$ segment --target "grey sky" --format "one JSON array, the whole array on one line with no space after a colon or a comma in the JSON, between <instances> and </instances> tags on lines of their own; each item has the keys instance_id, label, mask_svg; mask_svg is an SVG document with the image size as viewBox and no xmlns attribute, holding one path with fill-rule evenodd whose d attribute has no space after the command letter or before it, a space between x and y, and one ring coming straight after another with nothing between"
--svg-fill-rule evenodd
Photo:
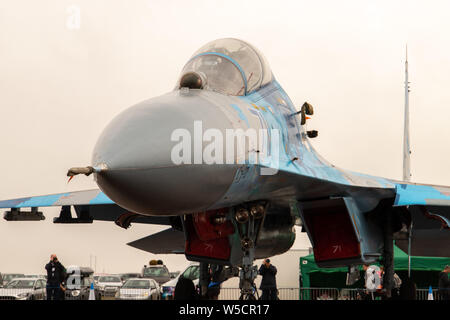
<instances>
[{"instance_id":1,"label":"grey sky","mask_svg":"<svg viewBox=\"0 0 450 320\"><path fill-rule=\"evenodd\" d=\"M411 92L410 99L413 182L450 185L450 173L448 167L450 132L450 89L449 1L225 1L87 1L45 0L39 1L1 0L0 7L0 149L0 199L80 190L97 187L92 179L80 175L68 185L65 175L68 167L89 165L95 141L109 121L123 109L150 97L162 94L172 89L184 64L191 54L206 42L223 37L237 37L252 43L264 53L277 79L298 107L306 100L315 106L315 115L307 126L320 132L313 142L320 154L337 166L356 171L397 179L401 179L404 61L406 42L409 49ZM89 265L89 254L96 254L98 271L120 272L138 270L151 257L147 254L128 247L125 243L147 235L161 228L138 225L124 231L109 222L83 226L51 225L57 209L44 209L48 220L38 223L8 223L0 220L0 272L39 272L52 251L60 255L62 262ZM80 28L71 28L73 11L72 6L80 9ZM166 258L173 270L186 261L182 256Z\"/></svg>"}]
</instances>

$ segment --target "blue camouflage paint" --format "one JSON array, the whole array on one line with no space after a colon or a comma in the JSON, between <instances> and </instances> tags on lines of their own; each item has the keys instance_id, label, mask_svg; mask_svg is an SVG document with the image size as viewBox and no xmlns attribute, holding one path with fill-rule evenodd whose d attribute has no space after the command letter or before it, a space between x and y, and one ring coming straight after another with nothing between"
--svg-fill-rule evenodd
<instances>
[{"instance_id":1,"label":"blue camouflage paint","mask_svg":"<svg viewBox=\"0 0 450 320\"><path fill-rule=\"evenodd\" d=\"M67 199L70 199L70 203L73 205L97 204L114 204L114 202L107 197L104 193L98 190L94 198L93 198L87 202L87 197L91 197L94 190L87 190L85 191L81 191L48 195L22 198L0 201L0 208L15 208L38 207L42 207L57 206L66 205Z\"/></svg>"},{"instance_id":2,"label":"blue camouflage paint","mask_svg":"<svg viewBox=\"0 0 450 320\"><path fill-rule=\"evenodd\" d=\"M269 138L267 142L267 148L270 156L271 146L270 129L278 129L280 133L280 151L278 164L269 158L258 165L262 167L272 168L280 171L349 186L356 186L395 189L395 183L383 178L343 170L332 165L317 154L308 139L304 139L301 135L306 135L306 129L300 125L299 118L295 114L297 110L288 96L277 81L273 79L269 84L245 96L236 97L243 102L246 108L239 104L239 111L247 118L252 115L259 119L261 129L268 129ZM258 170L250 170L251 174L247 174L238 184L252 184L257 183ZM249 166L259 166L250 163Z\"/></svg>"},{"instance_id":3,"label":"blue camouflage paint","mask_svg":"<svg viewBox=\"0 0 450 320\"><path fill-rule=\"evenodd\" d=\"M66 193L62 194L58 194L42 196L37 196L29 198L29 199L22 202L18 205L14 206L17 208L30 207L34 207L51 206L57 202L61 197L65 197L69 195L69 193Z\"/></svg>"},{"instance_id":4,"label":"blue camouflage paint","mask_svg":"<svg viewBox=\"0 0 450 320\"><path fill-rule=\"evenodd\" d=\"M254 114L261 118L261 123L265 129L279 129L281 141L280 145L279 170L302 175L309 176L325 180L331 180L337 183L348 184L352 184L341 171L321 161L314 152L309 151L299 138L300 130L299 126L293 121L294 125L288 125L287 120L288 116L296 112L296 110L290 99L277 82L274 80L263 89L254 92L246 96L238 97L248 104L248 108L249 112ZM278 99L282 98L287 103L283 106L286 110L284 114L280 111ZM262 107L269 111L265 112L253 108L252 104ZM273 163L265 163L265 166L274 168L278 167ZM302 161L291 161L296 157Z\"/></svg>"},{"instance_id":5,"label":"blue camouflage paint","mask_svg":"<svg viewBox=\"0 0 450 320\"><path fill-rule=\"evenodd\" d=\"M102 192L100 191L98 195L88 203L92 205L103 204L114 204L114 202Z\"/></svg>"},{"instance_id":6,"label":"blue camouflage paint","mask_svg":"<svg viewBox=\"0 0 450 320\"><path fill-rule=\"evenodd\" d=\"M239 118L245 122L248 128L249 127L250 127L249 123L247 118L240 108L235 104L230 104L230 105L233 109L237 111Z\"/></svg>"},{"instance_id":7,"label":"blue camouflage paint","mask_svg":"<svg viewBox=\"0 0 450 320\"><path fill-rule=\"evenodd\" d=\"M404 184L396 184L396 196L394 206L419 205L429 205L434 203L439 205L439 201L448 201L450 205L450 195L446 195L438 190L433 186L422 185Z\"/></svg>"},{"instance_id":8,"label":"blue camouflage paint","mask_svg":"<svg viewBox=\"0 0 450 320\"><path fill-rule=\"evenodd\" d=\"M8 200L0 201L0 208L15 208L22 203L31 199L31 197L24 197L26 198L21 198Z\"/></svg>"}]
</instances>

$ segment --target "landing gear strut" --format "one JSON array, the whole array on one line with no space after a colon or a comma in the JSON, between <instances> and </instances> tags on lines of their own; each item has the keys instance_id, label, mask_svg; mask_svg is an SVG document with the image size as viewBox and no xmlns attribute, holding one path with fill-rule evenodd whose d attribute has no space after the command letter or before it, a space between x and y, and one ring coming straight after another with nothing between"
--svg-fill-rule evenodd
<instances>
[{"instance_id":1,"label":"landing gear strut","mask_svg":"<svg viewBox=\"0 0 450 320\"><path fill-rule=\"evenodd\" d=\"M262 204L258 204L254 205L251 205L248 209L244 207L237 209L235 214L235 218L238 223L239 232L243 254L241 269L239 275L240 279L239 286L241 290L240 300L256 300L258 297L258 293L254 282L258 273L257 266L253 265L255 257L255 246L260 228L262 226L265 214L265 206Z\"/></svg>"},{"instance_id":2,"label":"landing gear strut","mask_svg":"<svg viewBox=\"0 0 450 320\"><path fill-rule=\"evenodd\" d=\"M258 293L254 281L256 279L258 271L257 270L257 266L253 266L254 254L254 247L245 253L243 260L242 267L239 274L240 280L239 286L241 290L241 294L239 300L257 300Z\"/></svg>"}]
</instances>

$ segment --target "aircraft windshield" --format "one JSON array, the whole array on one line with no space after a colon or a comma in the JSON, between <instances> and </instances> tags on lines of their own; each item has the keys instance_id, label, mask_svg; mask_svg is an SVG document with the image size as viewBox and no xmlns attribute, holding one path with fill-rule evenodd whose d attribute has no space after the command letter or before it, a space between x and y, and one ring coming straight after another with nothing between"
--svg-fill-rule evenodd
<instances>
[{"instance_id":1,"label":"aircraft windshield","mask_svg":"<svg viewBox=\"0 0 450 320\"><path fill-rule=\"evenodd\" d=\"M200 88L215 91L229 95L245 95L253 91L270 82L272 78L272 74L268 65L264 57L254 47L243 41L237 39L227 38L214 41L207 44L197 51L188 62L183 69L178 87L187 86L191 88Z\"/></svg>"}]
</instances>

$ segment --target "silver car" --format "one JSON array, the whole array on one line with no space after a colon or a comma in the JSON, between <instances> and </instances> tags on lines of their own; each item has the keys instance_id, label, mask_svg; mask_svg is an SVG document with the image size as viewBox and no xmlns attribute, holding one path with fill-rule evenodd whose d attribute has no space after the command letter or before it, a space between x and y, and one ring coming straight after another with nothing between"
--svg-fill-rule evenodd
<instances>
[{"instance_id":1,"label":"silver car","mask_svg":"<svg viewBox=\"0 0 450 320\"><path fill-rule=\"evenodd\" d=\"M114 298L117 292L122 286L123 284L121 280L120 276L114 275L105 275L99 277L97 283L97 288L99 293L99 297L100 299L109 298Z\"/></svg>"},{"instance_id":2,"label":"silver car","mask_svg":"<svg viewBox=\"0 0 450 320\"><path fill-rule=\"evenodd\" d=\"M119 290L115 296L117 300L160 300L160 289L158 283L153 279L131 278L126 281L123 286Z\"/></svg>"},{"instance_id":3,"label":"silver car","mask_svg":"<svg viewBox=\"0 0 450 320\"><path fill-rule=\"evenodd\" d=\"M0 289L0 300L46 300L46 280L39 278L14 278L4 287Z\"/></svg>"},{"instance_id":4,"label":"silver car","mask_svg":"<svg viewBox=\"0 0 450 320\"><path fill-rule=\"evenodd\" d=\"M23 278L27 277L23 274L19 274L7 273L2 275L3 281L2 285L5 286L10 281L15 278Z\"/></svg>"}]
</instances>

